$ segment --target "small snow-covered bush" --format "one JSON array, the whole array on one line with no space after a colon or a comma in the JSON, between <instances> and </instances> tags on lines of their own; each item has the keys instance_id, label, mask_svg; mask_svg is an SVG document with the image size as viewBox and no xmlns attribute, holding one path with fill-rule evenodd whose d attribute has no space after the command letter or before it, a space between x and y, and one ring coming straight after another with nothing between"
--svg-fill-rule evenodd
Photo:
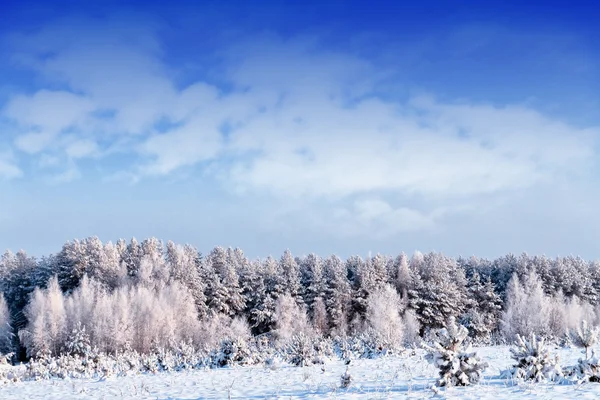
<instances>
[{"instance_id":1,"label":"small snow-covered bush","mask_svg":"<svg viewBox=\"0 0 600 400\"><path fill-rule=\"evenodd\" d=\"M539 339L532 333L529 341L518 334L514 347L510 349L511 357L517 362L510 369L503 372L502 377L536 382L555 381L563 376L559 363L558 356L552 357L547 347L543 338Z\"/></svg>"},{"instance_id":2,"label":"small snow-covered bush","mask_svg":"<svg viewBox=\"0 0 600 400\"><path fill-rule=\"evenodd\" d=\"M587 321L583 320L580 327L570 330L568 336L570 342L574 345L584 350L585 358L583 359L580 358L577 365L573 367L569 367L565 368L564 374L568 376L575 376L579 382L600 382L600 370L599 361L593 350L589 356L589 349L593 347L597 342L598 338L598 330L595 328L588 325Z\"/></svg>"},{"instance_id":3,"label":"small snow-covered bush","mask_svg":"<svg viewBox=\"0 0 600 400\"><path fill-rule=\"evenodd\" d=\"M347 367L346 370L341 376L340 383L340 387L344 389L347 389L351 384L352 380L352 376L349 374L348 369Z\"/></svg>"},{"instance_id":4,"label":"small snow-covered bush","mask_svg":"<svg viewBox=\"0 0 600 400\"><path fill-rule=\"evenodd\" d=\"M440 379L436 382L437 386L465 386L476 383L480 380L482 373L487 366L487 363L481 361L475 352L472 352L470 345L466 343L468 335L468 330L463 326L455 322L454 318L449 318L445 328L432 332L433 346L425 345L425 348L429 351L427 358L435 367L439 368Z\"/></svg>"},{"instance_id":5,"label":"small snow-covered bush","mask_svg":"<svg viewBox=\"0 0 600 400\"><path fill-rule=\"evenodd\" d=\"M283 349L285 359L291 364L297 366L306 366L316 364L323 364L327 358L331 357L334 353L331 341L319 336L311 336L304 334L299 334L292 337L290 341Z\"/></svg>"},{"instance_id":6,"label":"small snow-covered bush","mask_svg":"<svg viewBox=\"0 0 600 400\"><path fill-rule=\"evenodd\" d=\"M230 366L235 364L242 365L246 365L253 364L250 350L245 340L239 338L237 339L229 339L223 340L219 349L211 353L211 366L219 368L220 367Z\"/></svg>"},{"instance_id":7,"label":"small snow-covered bush","mask_svg":"<svg viewBox=\"0 0 600 400\"><path fill-rule=\"evenodd\" d=\"M565 376L574 377L579 383L588 382L600 382L600 362L596 356L593 349L589 358L582 359L580 358L577 365L565 368L563 372Z\"/></svg>"}]
</instances>

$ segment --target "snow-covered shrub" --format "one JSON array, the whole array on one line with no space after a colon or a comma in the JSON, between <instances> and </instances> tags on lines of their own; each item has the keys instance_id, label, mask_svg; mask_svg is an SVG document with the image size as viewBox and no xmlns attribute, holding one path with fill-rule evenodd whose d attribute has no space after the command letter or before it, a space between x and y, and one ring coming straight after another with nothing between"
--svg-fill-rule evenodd
<instances>
[{"instance_id":1,"label":"snow-covered shrub","mask_svg":"<svg viewBox=\"0 0 600 400\"><path fill-rule=\"evenodd\" d=\"M390 354L400 349L399 348L397 341L391 342L387 339L390 339L374 329L369 328L355 336L354 345L353 347L359 358L365 358L370 359Z\"/></svg>"},{"instance_id":2,"label":"snow-covered shrub","mask_svg":"<svg viewBox=\"0 0 600 400\"><path fill-rule=\"evenodd\" d=\"M352 380L352 376L349 374L348 367L347 367L344 373L344 374L341 375L340 382L340 387L346 389L351 385Z\"/></svg>"},{"instance_id":3,"label":"snow-covered shrub","mask_svg":"<svg viewBox=\"0 0 600 400\"><path fill-rule=\"evenodd\" d=\"M333 349L332 342L320 336L300 334L294 336L289 340L288 344L283 347L284 358L291 364L297 366L306 366L316 364L323 364L327 358L331 357L334 353Z\"/></svg>"},{"instance_id":4,"label":"snow-covered shrub","mask_svg":"<svg viewBox=\"0 0 600 400\"><path fill-rule=\"evenodd\" d=\"M210 357L211 359L211 366L217 368L229 366L237 364L242 365L246 365L253 364L250 351L245 340L240 338L236 339L224 339L219 349L212 352Z\"/></svg>"},{"instance_id":5,"label":"snow-covered shrub","mask_svg":"<svg viewBox=\"0 0 600 400\"><path fill-rule=\"evenodd\" d=\"M510 349L511 358L517 362L509 369L502 373L502 377L522 380L539 382L548 381L555 381L563 376L559 363L558 356L552 357L547 347L543 338L537 338L533 333L528 340L521 336L517 336L515 346Z\"/></svg>"},{"instance_id":6,"label":"snow-covered shrub","mask_svg":"<svg viewBox=\"0 0 600 400\"><path fill-rule=\"evenodd\" d=\"M568 376L575 376L579 382L600 382L600 368L599 361L593 349L589 355L589 350L598 342L598 329L588 325L587 321L584 320L578 328L570 330L568 337L573 345L583 349L585 356L582 360L580 357L576 366L564 368L564 374Z\"/></svg>"},{"instance_id":7,"label":"snow-covered shrub","mask_svg":"<svg viewBox=\"0 0 600 400\"><path fill-rule=\"evenodd\" d=\"M439 369L440 378L436 383L437 386L466 386L475 383L479 381L484 370L487 366L487 363L481 361L475 352L472 352L470 345L466 343L468 335L468 330L463 326L456 323L453 317L450 317L446 323L446 327L432 333L433 346L424 345L429 352L427 358L433 365Z\"/></svg>"}]
</instances>

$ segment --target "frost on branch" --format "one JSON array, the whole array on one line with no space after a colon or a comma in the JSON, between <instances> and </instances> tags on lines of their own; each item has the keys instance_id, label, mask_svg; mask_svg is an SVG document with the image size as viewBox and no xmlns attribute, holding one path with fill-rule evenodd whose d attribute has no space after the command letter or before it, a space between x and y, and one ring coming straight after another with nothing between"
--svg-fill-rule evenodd
<instances>
[{"instance_id":1,"label":"frost on branch","mask_svg":"<svg viewBox=\"0 0 600 400\"><path fill-rule=\"evenodd\" d=\"M597 343L598 335L598 330L595 328L588 325L587 321L583 320L581 324L577 329L573 329L569 331L569 338L571 343L576 346L580 348L584 349L586 360L588 357L588 353L589 349L593 347Z\"/></svg>"},{"instance_id":2,"label":"frost on branch","mask_svg":"<svg viewBox=\"0 0 600 400\"><path fill-rule=\"evenodd\" d=\"M517 362L512 368L503 372L501 377L538 382L551 381L555 381L563 376L559 363L558 356L552 357L547 347L543 338L539 340L533 333L529 340L517 334L517 339L514 347L510 349L512 358Z\"/></svg>"},{"instance_id":3,"label":"frost on branch","mask_svg":"<svg viewBox=\"0 0 600 400\"><path fill-rule=\"evenodd\" d=\"M485 368L487 367L487 363L481 361L475 352L471 351L470 345L464 344L468 336L468 330L463 326L456 323L454 318L450 317L447 322L446 327L432 333L433 346L425 346L429 353L427 357L430 362L440 370L440 379L436 382L437 386L467 386L479 381Z\"/></svg>"}]
</instances>

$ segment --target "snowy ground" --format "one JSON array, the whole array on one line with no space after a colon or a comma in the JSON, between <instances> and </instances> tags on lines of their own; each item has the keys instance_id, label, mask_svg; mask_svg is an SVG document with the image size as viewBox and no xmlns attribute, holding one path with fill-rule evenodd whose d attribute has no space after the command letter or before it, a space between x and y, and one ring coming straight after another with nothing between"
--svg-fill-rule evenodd
<instances>
[{"instance_id":1,"label":"snowy ground","mask_svg":"<svg viewBox=\"0 0 600 400\"><path fill-rule=\"evenodd\" d=\"M260 367L243 367L170 373L150 374L100 380L57 380L10 383L0 386L0 399L107 399L111 398L154 399L291 399L299 398L306 399L334 398L339 399L438 398L461 399L529 399L533 398L550 399L600 399L600 384L591 383L582 385L566 384L517 384L498 378L500 370L511 365L508 347L478 348L479 353L491 366L486 370L484 380L478 385L467 388L453 388L436 395L431 389L437 372L424 360L422 350L412 355L366 360L353 360L348 369L354 381L349 389L339 389L340 377L347 367L340 361L331 362L323 366L318 365L302 368L283 365L270 368ZM563 365L575 364L580 355L577 349L555 349Z\"/></svg>"}]
</instances>

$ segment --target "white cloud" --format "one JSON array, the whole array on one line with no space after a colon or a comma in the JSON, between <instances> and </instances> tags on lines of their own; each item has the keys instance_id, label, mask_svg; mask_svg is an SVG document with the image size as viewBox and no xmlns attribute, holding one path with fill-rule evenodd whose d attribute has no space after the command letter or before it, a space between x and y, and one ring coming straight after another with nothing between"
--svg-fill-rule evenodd
<instances>
[{"instance_id":1,"label":"white cloud","mask_svg":"<svg viewBox=\"0 0 600 400\"><path fill-rule=\"evenodd\" d=\"M16 138L16 148L31 154L38 153L52 146L57 137L65 130L77 127L85 121L86 114L93 110L93 105L89 99L69 92L41 90L30 96L18 95L11 99L5 108L4 115L18 124L19 128L23 133Z\"/></svg>"},{"instance_id":2,"label":"white cloud","mask_svg":"<svg viewBox=\"0 0 600 400\"><path fill-rule=\"evenodd\" d=\"M76 140L69 144L68 144L65 151L68 156L73 159L77 159L89 157L94 155L98 153L99 149L97 143L91 140Z\"/></svg>"},{"instance_id":3,"label":"white cloud","mask_svg":"<svg viewBox=\"0 0 600 400\"><path fill-rule=\"evenodd\" d=\"M594 150L600 130L574 127L522 105L498 106L440 101L432 97L416 97L409 101L379 98L375 91L379 79L387 76L387 71L351 54L324 51L311 39L282 41L271 36L227 49L221 78L233 87L227 92L201 80L179 91L170 72L161 61L160 45L149 30L113 22L111 32L93 26L56 25L30 37L21 37L19 59L49 79L68 86L72 92L41 90L31 96L16 95L4 110L4 115L17 122L22 134L14 142L21 151L56 160L55 153L62 153L69 162L104 154L104 146L114 145L124 152L137 153L130 163L108 173L135 180L146 175L168 175L182 167L214 162L210 173L223 181L223 185L237 192L268 193L284 199L304 199L308 202L326 199L337 210L331 218L350 221L349 230L376 225L389 234L402 231L432 229L447 210L442 205L450 199L521 190L589 173L597 158ZM408 196L427 197L431 203L417 209L402 203ZM80 176L76 165L69 165L60 180L67 181ZM334 205L343 198L351 206ZM155 128L162 120L170 128Z\"/></svg>"},{"instance_id":4,"label":"white cloud","mask_svg":"<svg viewBox=\"0 0 600 400\"><path fill-rule=\"evenodd\" d=\"M353 214L355 220L362 224L364 228L376 228L367 230L370 232L379 232L384 235L393 234L399 232L410 231L427 230L432 229L435 225L435 218L438 216L433 214L427 215L417 210L406 207L393 208L390 204L380 199L373 198L355 201L353 205Z\"/></svg>"},{"instance_id":5,"label":"white cloud","mask_svg":"<svg viewBox=\"0 0 600 400\"><path fill-rule=\"evenodd\" d=\"M554 179L557 175L575 173L590 166L594 157L592 147L599 130L583 130L565 125L521 107L506 109L475 105L449 105L434 102L417 106L389 104L376 100L365 101L351 108L345 108L332 101L308 98L270 114L263 115L235 133L238 146L260 150L261 154L250 164L239 165L232 172L231 178L240 185L279 194L301 196L341 196L380 190L433 195L468 195L527 187L540 182ZM302 123L294 122L298 115L302 115Z\"/></svg>"}]
</instances>

